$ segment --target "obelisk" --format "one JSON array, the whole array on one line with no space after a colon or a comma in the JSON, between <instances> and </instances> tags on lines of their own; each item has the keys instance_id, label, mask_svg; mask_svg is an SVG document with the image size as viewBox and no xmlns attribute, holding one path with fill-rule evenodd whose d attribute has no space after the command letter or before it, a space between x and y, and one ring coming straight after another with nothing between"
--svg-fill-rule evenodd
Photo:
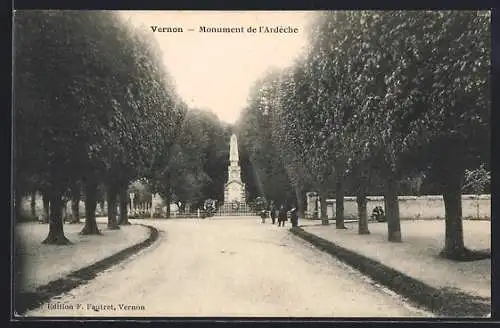
<instances>
[{"instance_id":1,"label":"obelisk","mask_svg":"<svg viewBox=\"0 0 500 328\"><path fill-rule=\"evenodd\" d=\"M241 179L241 171L239 163L239 157L237 139L236 134L232 134L230 141L230 151L228 173L228 180L225 186L225 192L224 203L245 203L245 187Z\"/></svg>"}]
</instances>

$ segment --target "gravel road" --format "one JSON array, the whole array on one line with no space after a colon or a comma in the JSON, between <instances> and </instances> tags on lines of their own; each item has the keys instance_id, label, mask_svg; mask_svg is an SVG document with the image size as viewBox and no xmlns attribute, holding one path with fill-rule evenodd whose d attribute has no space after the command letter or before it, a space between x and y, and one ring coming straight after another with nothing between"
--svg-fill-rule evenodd
<instances>
[{"instance_id":1,"label":"gravel road","mask_svg":"<svg viewBox=\"0 0 500 328\"><path fill-rule=\"evenodd\" d=\"M154 245L101 274L88 284L83 285L26 314L30 316L179 316L233 316L314 317L413 317L431 316L426 312L416 309L397 296L376 285L359 273L328 255L314 248L289 232L287 228L279 228L268 223L262 225L259 218L212 218L203 220L151 220L143 223L154 225L160 230L160 238Z\"/></svg>"}]
</instances>

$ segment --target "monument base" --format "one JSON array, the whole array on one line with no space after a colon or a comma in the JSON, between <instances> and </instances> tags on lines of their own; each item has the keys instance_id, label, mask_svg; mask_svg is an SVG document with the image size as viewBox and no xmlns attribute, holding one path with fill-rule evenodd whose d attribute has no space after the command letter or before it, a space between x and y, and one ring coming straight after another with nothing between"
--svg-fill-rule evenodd
<instances>
[{"instance_id":1,"label":"monument base","mask_svg":"<svg viewBox=\"0 0 500 328\"><path fill-rule=\"evenodd\" d=\"M234 202L227 202L229 203L225 203L219 207L216 214L219 216L244 216L255 215L250 208L246 203Z\"/></svg>"}]
</instances>

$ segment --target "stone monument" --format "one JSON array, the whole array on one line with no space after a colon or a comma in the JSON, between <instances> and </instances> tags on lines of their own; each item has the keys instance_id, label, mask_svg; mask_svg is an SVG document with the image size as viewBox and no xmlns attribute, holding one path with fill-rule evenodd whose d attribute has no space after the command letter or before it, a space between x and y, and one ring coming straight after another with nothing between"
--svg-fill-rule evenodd
<instances>
[{"instance_id":1,"label":"stone monument","mask_svg":"<svg viewBox=\"0 0 500 328\"><path fill-rule=\"evenodd\" d=\"M241 179L241 170L239 164L239 158L237 141L237 137L233 134L230 140L230 153L228 171L228 179L225 185L224 198L224 204L235 203L239 203L244 204L246 200L245 199L245 185Z\"/></svg>"}]
</instances>

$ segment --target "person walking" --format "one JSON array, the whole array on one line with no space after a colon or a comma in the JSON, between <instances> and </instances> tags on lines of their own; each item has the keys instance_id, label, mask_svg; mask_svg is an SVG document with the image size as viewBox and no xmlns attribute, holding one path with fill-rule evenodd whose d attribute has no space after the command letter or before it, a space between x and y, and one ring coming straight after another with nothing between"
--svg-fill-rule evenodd
<instances>
[{"instance_id":1,"label":"person walking","mask_svg":"<svg viewBox=\"0 0 500 328\"><path fill-rule=\"evenodd\" d=\"M277 210L274 204L273 204L270 211L271 221L272 219L272 224L274 225L276 221L276 215Z\"/></svg>"},{"instance_id":2,"label":"person walking","mask_svg":"<svg viewBox=\"0 0 500 328\"><path fill-rule=\"evenodd\" d=\"M284 227L285 223L285 222L287 219L287 212L284 205L281 205L281 206L278 213L278 227Z\"/></svg>"}]
</instances>

